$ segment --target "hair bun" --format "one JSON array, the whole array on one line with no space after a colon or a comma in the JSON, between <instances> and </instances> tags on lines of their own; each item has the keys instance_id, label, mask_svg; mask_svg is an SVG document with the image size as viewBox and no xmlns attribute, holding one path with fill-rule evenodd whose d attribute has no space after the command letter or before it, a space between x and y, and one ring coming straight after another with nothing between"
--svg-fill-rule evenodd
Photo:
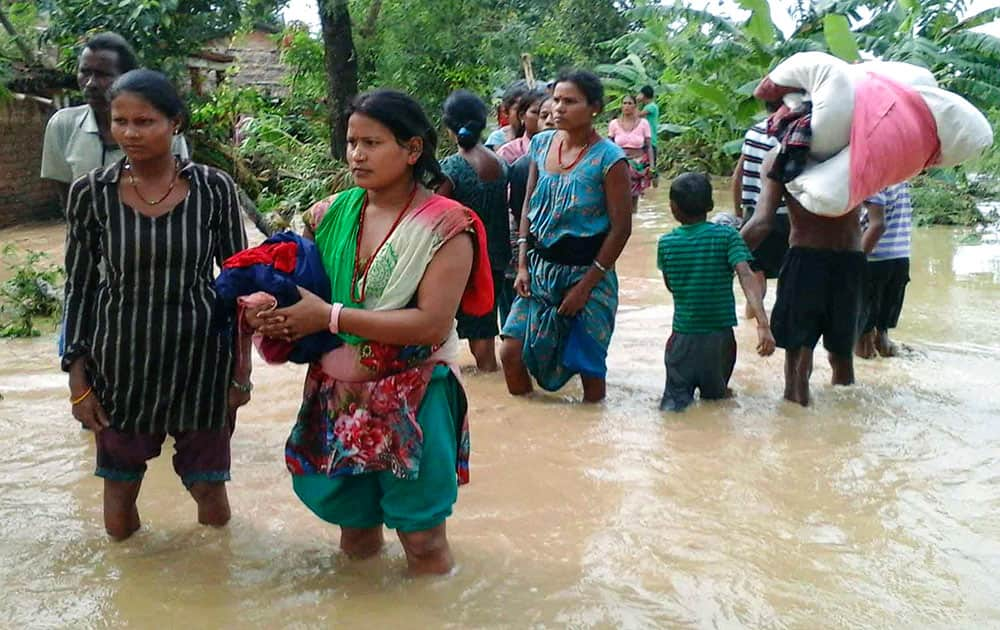
<instances>
[{"instance_id":1,"label":"hair bun","mask_svg":"<svg viewBox=\"0 0 1000 630\"><path fill-rule=\"evenodd\" d=\"M472 131L465 125L458 130L457 135L461 137L470 137L474 135Z\"/></svg>"}]
</instances>

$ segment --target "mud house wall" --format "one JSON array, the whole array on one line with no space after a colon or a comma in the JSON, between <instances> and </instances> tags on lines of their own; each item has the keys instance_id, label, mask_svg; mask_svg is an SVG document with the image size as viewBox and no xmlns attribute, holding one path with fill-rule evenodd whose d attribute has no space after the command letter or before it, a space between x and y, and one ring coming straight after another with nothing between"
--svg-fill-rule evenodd
<instances>
[{"instance_id":1,"label":"mud house wall","mask_svg":"<svg viewBox=\"0 0 1000 630\"><path fill-rule=\"evenodd\" d=\"M0 181L0 227L59 217L61 213L57 188L52 182L40 179L41 154L45 126L54 109L37 101L28 99L14 101L6 105L0 105Z\"/></svg>"}]
</instances>

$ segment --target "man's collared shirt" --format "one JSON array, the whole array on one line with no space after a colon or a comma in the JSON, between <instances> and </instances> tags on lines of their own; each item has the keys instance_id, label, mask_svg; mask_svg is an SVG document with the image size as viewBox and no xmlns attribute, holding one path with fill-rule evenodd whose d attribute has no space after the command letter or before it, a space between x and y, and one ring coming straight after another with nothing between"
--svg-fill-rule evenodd
<instances>
[{"instance_id":1,"label":"man's collared shirt","mask_svg":"<svg viewBox=\"0 0 1000 630\"><path fill-rule=\"evenodd\" d=\"M109 166L125 156L118 146L106 147L101 140L96 119L90 106L85 104L80 106L65 108L55 112L47 124L44 139L42 156L41 177L69 184L96 168ZM179 135L173 138L172 152L183 159L189 158L187 144L183 136Z\"/></svg>"}]
</instances>

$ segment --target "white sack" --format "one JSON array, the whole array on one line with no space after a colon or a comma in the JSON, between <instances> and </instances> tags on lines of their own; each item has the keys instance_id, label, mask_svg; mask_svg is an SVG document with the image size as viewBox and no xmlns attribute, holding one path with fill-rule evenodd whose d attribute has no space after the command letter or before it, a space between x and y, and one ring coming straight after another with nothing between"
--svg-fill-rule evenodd
<instances>
[{"instance_id":1,"label":"white sack","mask_svg":"<svg viewBox=\"0 0 1000 630\"><path fill-rule=\"evenodd\" d=\"M786 185L788 193L807 210L817 215L834 218L844 215L851 209L847 207L850 202L850 147L846 147L827 161L809 164L802 173Z\"/></svg>"},{"instance_id":2,"label":"white sack","mask_svg":"<svg viewBox=\"0 0 1000 630\"><path fill-rule=\"evenodd\" d=\"M918 86L939 87L934 75L927 69L910 63L891 61L868 61L858 64L854 64L849 66L857 81L865 78L869 72L883 76L900 83L914 87Z\"/></svg>"},{"instance_id":3,"label":"white sack","mask_svg":"<svg viewBox=\"0 0 1000 630\"><path fill-rule=\"evenodd\" d=\"M805 52L796 54L783 61L767 75L773 83L782 86L804 89L811 97L813 105L811 122L812 136L811 156L818 160L825 160L844 148L849 142L854 100L854 88L855 76L846 62L829 54L818 52Z\"/></svg>"},{"instance_id":4,"label":"white sack","mask_svg":"<svg viewBox=\"0 0 1000 630\"><path fill-rule=\"evenodd\" d=\"M987 119L976 107L960 96L951 92L934 87L916 86L915 88L923 98L935 120L938 128L938 137L941 143L941 160L935 165L944 167L953 166L976 157L993 144L993 131Z\"/></svg>"}]
</instances>

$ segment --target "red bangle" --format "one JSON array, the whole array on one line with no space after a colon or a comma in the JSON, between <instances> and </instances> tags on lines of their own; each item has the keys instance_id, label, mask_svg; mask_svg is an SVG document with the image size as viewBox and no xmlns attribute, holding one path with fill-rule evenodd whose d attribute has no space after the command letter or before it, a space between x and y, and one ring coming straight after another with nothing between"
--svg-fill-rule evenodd
<instances>
[{"instance_id":1,"label":"red bangle","mask_svg":"<svg viewBox=\"0 0 1000 630\"><path fill-rule=\"evenodd\" d=\"M331 306L330 317L328 326L329 330L333 334L339 334L339 319L341 311L343 308L343 303L333 303Z\"/></svg>"}]
</instances>

